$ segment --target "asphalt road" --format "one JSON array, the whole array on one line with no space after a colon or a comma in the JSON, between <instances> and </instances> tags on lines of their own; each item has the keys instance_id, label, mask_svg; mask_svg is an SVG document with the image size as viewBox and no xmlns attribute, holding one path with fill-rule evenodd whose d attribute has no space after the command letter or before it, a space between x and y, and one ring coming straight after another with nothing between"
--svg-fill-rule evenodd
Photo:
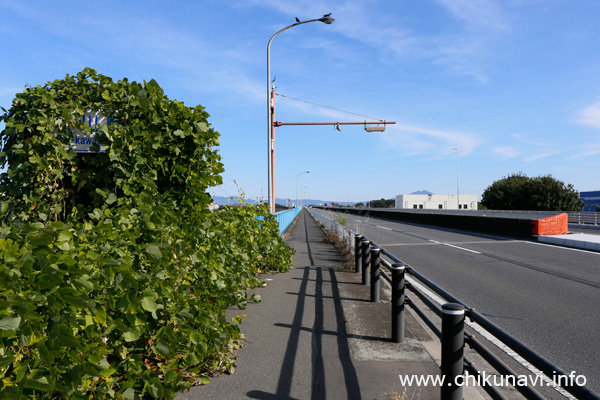
<instances>
[{"instance_id":1,"label":"asphalt road","mask_svg":"<svg viewBox=\"0 0 600 400\"><path fill-rule=\"evenodd\" d=\"M585 376L589 388L600 394L600 253L579 250L541 244L531 241L408 224L387 220L348 215L346 223L347 227L366 236L484 315L499 326L565 371Z\"/></svg>"}]
</instances>

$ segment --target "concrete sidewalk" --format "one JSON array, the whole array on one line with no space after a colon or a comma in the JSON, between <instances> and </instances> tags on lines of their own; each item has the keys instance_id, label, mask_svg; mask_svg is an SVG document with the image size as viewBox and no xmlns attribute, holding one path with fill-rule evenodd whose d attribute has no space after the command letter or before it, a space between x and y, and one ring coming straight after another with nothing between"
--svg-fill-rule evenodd
<instances>
[{"instance_id":1,"label":"concrete sidewalk","mask_svg":"<svg viewBox=\"0 0 600 400\"><path fill-rule=\"evenodd\" d=\"M439 399L439 386L403 387L398 375L439 375L439 367L426 348L427 343L434 343L431 336L411 314L407 312L405 342L401 344L391 342L390 302L369 303L369 287L360 285L360 274L342 270L339 254L333 246L322 241L323 233L306 211L302 211L287 240L288 244L296 249L293 268L289 273L263 276L268 285L258 290L263 300L260 304L250 304L246 311L232 310L230 315L247 314L239 329L246 335L245 346L238 351L237 367L234 374L213 377L208 385L199 386L178 395L177 399L318 399L396 399L392 393L405 394L405 399Z\"/></svg>"},{"instance_id":2,"label":"concrete sidewalk","mask_svg":"<svg viewBox=\"0 0 600 400\"><path fill-rule=\"evenodd\" d=\"M573 234L538 236L538 242L543 243L575 248L587 250L600 252L600 235L587 234L581 233L575 233Z\"/></svg>"}]
</instances>

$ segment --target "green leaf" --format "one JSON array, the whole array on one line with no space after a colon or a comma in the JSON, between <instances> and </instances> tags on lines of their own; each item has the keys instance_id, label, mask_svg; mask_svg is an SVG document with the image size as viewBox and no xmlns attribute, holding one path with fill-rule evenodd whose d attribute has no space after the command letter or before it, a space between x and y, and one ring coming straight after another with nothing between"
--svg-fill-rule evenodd
<instances>
[{"instance_id":1,"label":"green leaf","mask_svg":"<svg viewBox=\"0 0 600 400\"><path fill-rule=\"evenodd\" d=\"M22 319L21 317L7 317L0 320L0 330L17 330L19 327L21 323Z\"/></svg>"},{"instance_id":2,"label":"green leaf","mask_svg":"<svg viewBox=\"0 0 600 400\"><path fill-rule=\"evenodd\" d=\"M251 301L255 303L260 303L261 301L261 296L258 294L253 294L251 297Z\"/></svg>"},{"instance_id":3,"label":"green leaf","mask_svg":"<svg viewBox=\"0 0 600 400\"><path fill-rule=\"evenodd\" d=\"M189 352L184 358L184 360L187 366L190 367L196 366L196 365L200 363L199 359L197 357L194 352Z\"/></svg>"},{"instance_id":4,"label":"green leaf","mask_svg":"<svg viewBox=\"0 0 600 400\"><path fill-rule=\"evenodd\" d=\"M57 338L59 342L68 347L76 348L80 346L80 342L74 336L71 328L64 324L59 324L57 327L58 332L57 333Z\"/></svg>"},{"instance_id":5,"label":"green leaf","mask_svg":"<svg viewBox=\"0 0 600 400\"><path fill-rule=\"evenodd\" d=\"M117 201L117 197L114 193L110 193L108 196L107 200L106 198L106 203L110 205L111 204L115 203Z\"/></svg>"},{"instance_id":6,"label":"green leaf","mask_svg":"<svg viewBox=\"0 0 600 400\"><path fill-rule=\"evenodd\" d=\"M52 232L48 230L40 230L37 236L30 236L29 239L30 243L35 246L46 246L52 244L54 241L54 236Z\"/></svg>"},{"instance_id":7,"label":"green leaf","mask_svg":"<svg viewBox=\"0 0 600 400\"><path fill-rule=\"evenodd\" d=\"M41 358L45 365L49 365L49 366L53 365L54 361L54 357L53 357L51 352L48 349L44 342L43 344L42 344L38 346L40 353Z\"/></svg>"},{"instance_id":8,"label":"green leaf","mask_svg":"<svg viewBox=\"0 0 600 400\"><path fill-rule=\"evenodd\" d=\"M106 324L106 322L107 316L104 307L97 307L96 309L96 313L93 317L94 322L101 324Z\"/></svg>"},{"instance_id":9,"label":"green leaf","mask_svg":"<svg viewBox=\"0 0 600 400\"><path fill-rule=\"evenodd\" d=\"M162 254L159 247L155 244L151 244L149 245L148 245L145 251L155 260L158 260L162 258Z\"/></svg>"},{"instance_id":10,"label":"green leaf","mask_svg":"<svg viewBox=\"0 0 600 400\"><path fill-rule=\"evenodd\" d=\"M154 347L156 351L156 352L165 357L169 356L171 352L169 347L168 344L163 341L158 341L155 345Z\"/></svg>"},{"instance_id":11,"label":"green leaf","mask_svg":"<svg viewBox=\"0 0 600 400\"><path fill-rule=\"evenodd\" d=\"M137 400L138 398L134 389L132 388L127 388L122 394L125 400Z\"/></svg>"},{"instance_id":12,"label":"green leaf","mask_svg":"<svg viewBox=\"0 0 600 400\"><path fill-rule=\"evenodd\" d=\"M90 276L86 274L84 274L74 280L77 282L87 289L89 290L93 290L94 288L94 284L89 280L90 278Z\"/></svg>"},{"instance_id":13,"label":"green leaf","mask_svg":"<svg viewBox=\"0 0 600 400\"><path fill-rule=\"evenodd\" d=\"M196 331L193 331L190 335L190 340L193 344L197 344L202 342L205 340L203 335L200 333Z\"/></svg>"},{"instance_id":14,"label":"green leaf","mask_svg":"<svg viewBox=\"0 0 600 400\"><path fill-rule=\"evenodd\" d=\"M155 312L158 310L163 308L163 306L159 304L156 304L154 299L148 297L144 297L142 300L142 308L147 311L151 312Z\"/></svg>"},{"instance_id":15,"label":"green leaf","mask_svg":"<svg viewBox=\"0 0 600 400\"><path fill-rule=\"evenodd\" d=\"M0 369L1 369L12 363L15 359L15 357L13 356L7 356L9 357L4 357L0 359Z\"/></svg>"},{"instance_id":16,"label":"green leaf","mask_svg":"<svg viewBox=\"0 0 600 400\"><path fill-rule=\"evenodd\" d=\"M199 131L204 132L208 130L208 124L205 122L201 122L196 124L196 127L197 125Z\"/></svg>"},{"instance_id":17,"label":"green leaf","mask_svg":"<svg viewBox=\"0 0 600 400\"><path fill-rule=\"evenodd\" d=\"M141 334L141 329L138 327L133 327L135 328L130 328L128 331L124 332L123 337L125 341L130 342L136 341L140 338Z\"/></svg>"},{"instance_id":18,"label":"green leaf","mask_svg":"<svg viewBox=\"0 0 600 400\"><path fill-rule=\"evenodd\" d=\"M147 382L145 387L152 397L159 399L159 398L163 398L164 389L163 386L158 379L153 379L152 381L148 382Z\"/></svg>"},{"instance_id":19,"label":"green leaf","mask_svg":"<svg viewBox=\"0 0 600 400\"><path fill-rule=\"evenodd\" d=\"M71 244L70 246L69 242L63 242L59 244L57 244L57 246L58 248L64 251L68 251L71 250Z\"/></svg>"},{"instance_id":20,"label":"green leaf","mask_svg":"<svg viewBox=\"0 0 600 400\"><path fill-rule=\"evenodd\" d=\"M87 308L87 304L85 300L81 298L73 296L67 295L63 295L62 298L65 303L72 305L79 308Z\"/></svg>"},{"instance_id":21,"label":"green leaf","mask_svg":"<svg viewBox=\"0 0 600 400\"><path fill-rule=\"evenodd\" d=\"M147 96L145 91L144 90L140 90L138 93L139 99L139 103L142 109L145 110L147 109L150 104L150 101Z\"/></svg>"},{"instance_id":22,"label":"green leaf","mask_svg":"<svg viewBox=\"0 0 600 400\"><path fill-rule=\"evenodd\" d=\"M36 390L45 392L50 391L53 389L53 385L51 385L48 381L46 377L40 377L42 378L34 379L26 379L24 382L24 387Z\"/></svg>"},{"instance_id":23,"label":"green leaf","mask_svg":"<svg viewBox=\"0 0 600 400\"><path fill-rule=\"evenodd\" d=\"M58 238L59 241L68 241L72 239L73 237L72 233L68 230L63 230L61 231L60 232Z\"/></svg>"}]
</instances>

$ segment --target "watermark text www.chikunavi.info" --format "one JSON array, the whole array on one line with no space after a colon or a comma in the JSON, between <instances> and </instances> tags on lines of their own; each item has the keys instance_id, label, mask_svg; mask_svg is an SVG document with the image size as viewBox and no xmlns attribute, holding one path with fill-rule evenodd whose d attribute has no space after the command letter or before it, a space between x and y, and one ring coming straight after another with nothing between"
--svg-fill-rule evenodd
<instances>
[{"instance_id":1,"label":"watermark text www.chikunavi.info","mask_svg":"<svg viewBox=\"0 0 600 400\"><path fill-rule=\"evenodd\" d=\"M445 385L450 386L453 384L456 386L493 386L497 387L514 386L585 386L587 382L586 376L578 375L574 371L567 375L558 374L548 377L541 375L503 375L489 374L483 371L478 375L469 374L467 370L464 375L457 376L452 380L447 380L445 376L439 375L398 375L402 386L435 386L440 387Z\"/></svg>"}]
</instances>

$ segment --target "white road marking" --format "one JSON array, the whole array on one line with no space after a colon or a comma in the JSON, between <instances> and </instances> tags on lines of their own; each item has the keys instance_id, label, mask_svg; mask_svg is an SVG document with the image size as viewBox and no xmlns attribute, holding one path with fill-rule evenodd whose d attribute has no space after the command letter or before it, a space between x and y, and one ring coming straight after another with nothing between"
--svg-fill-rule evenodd
<instances>
[{"instance_id":1,"label":"white road marking","mask_svg":"<svg viewBox=\"0 0 600 400\"><path fill-rule=\"evenodd\" d=\"M439 242L434 240L429 240L429 241L437 244L441 244L446 246L451 247L469 252L471 252L477 254L481 254L481 252L453 245L446 243Z\"/></svg>"},{"instance_id":2,"label":"white road marking","mask_svg":"<svg viewBox=\"0 0 600 400\"><path fill-rule=\"evenodd\" d=\"M592 254L600 255L600 253L599 252L582 249L574 248L550 244L535 242L524 241L526 242L524 243L528 243L541 246L553 247L554 248L568 250L585 253Z\"/></svg>"},{"instance_id":3,"label":"white road marking","mask_svg":"<svg viewBox=\"0 0 600 400\"><path fill-rule=\"evenodd\" d=\"M386 227L380 226L377 225L376 227L387 230L392 231L392 229Z\"/></svg>"}]
</instances>

